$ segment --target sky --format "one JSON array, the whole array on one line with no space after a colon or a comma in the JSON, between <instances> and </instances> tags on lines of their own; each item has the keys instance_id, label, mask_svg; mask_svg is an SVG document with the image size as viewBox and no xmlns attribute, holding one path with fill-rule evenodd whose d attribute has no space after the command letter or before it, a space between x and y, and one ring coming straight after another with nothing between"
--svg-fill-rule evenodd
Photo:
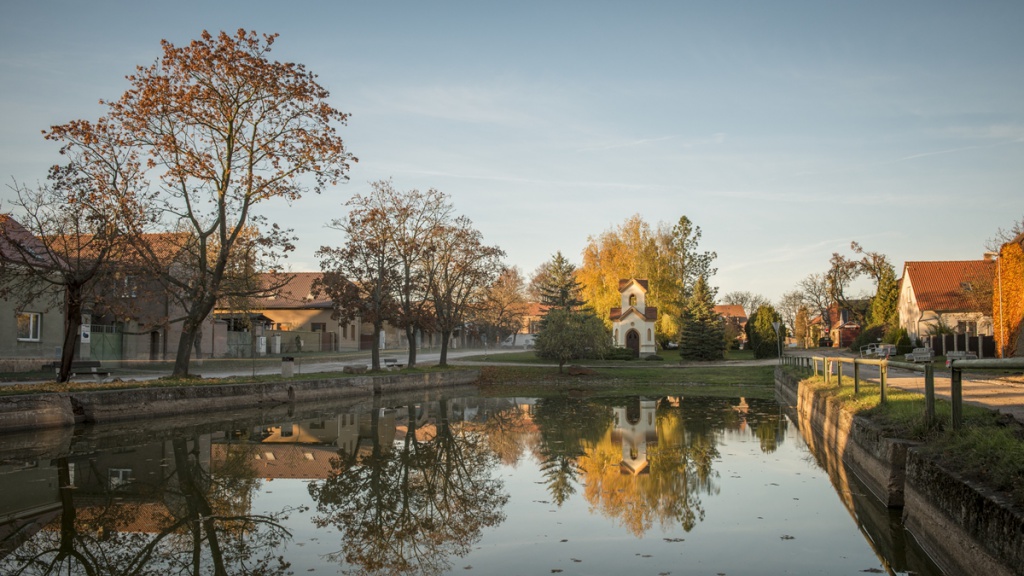
<instances>
[{"instance_id":1,"label":"sky","mask_svg":"<svg viewBox=\"0 0 1024 576\"><path fill-rule=\"evenodd\" d=\"M159 58L161 39L183 46L206 30L280 33L271 57L304 64L331 93L330 104L352 117L340 133L357 161L344 184L293 203L264 205L261 212L298 232L298 250L288 260L291 271L317 271L316 248L342 242L325 224L345 215L344 202L374 181L391 178L398 190L435 188L449 194L458 213L469 216L488 244L500 246L527 277L559 250L579 266L587 241L639 214L653 226L687 217L702 229L701 249L716 252L718 294L746 290L776 300L810 274L826 271L833 251L852 257L850 241L887 255L899 270L905 261L981 259L987 240L1024 218L1024 2L864 1L568 2L346 2L189 2L2 0L0 9L0 210L8 204L13 182L35 185L61 157L40 131L78 118L95 120L105 112L97 101L117 99L127 88L125 76Z\"/></svg>"}]
</instances>

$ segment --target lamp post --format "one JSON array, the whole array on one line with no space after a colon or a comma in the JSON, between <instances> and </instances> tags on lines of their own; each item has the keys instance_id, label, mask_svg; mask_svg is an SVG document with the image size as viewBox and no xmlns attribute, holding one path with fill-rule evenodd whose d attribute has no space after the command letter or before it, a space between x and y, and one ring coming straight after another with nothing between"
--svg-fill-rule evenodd
<instances>
[{"instance_id":1,"label":"lamp post","mask_svg":"<svg viewBox=\"0 0 1024 576\"><path fill-rule=\"evenodd\" d=\"M781 340L780 337L780 321L773 321L772 325L775 331L778 347L779 364L781 365L782 363Z\"/></svg>"},{"instance_id":2,"label":"lamp post","mask_svg":"<svg viewBox=\"0 0 1024 576\"><path fill-rule=\"evenodd\" d=\"M1001 259L999 254L995 252L986 252L985 256L996 259L997 265L998 290L999 306L1000 341L999 354L1000 358L1005 358L1005 343L1006 339L1005 326L1003 318L1003 304L1001 280Z\"/></svg>"}]
</instances>

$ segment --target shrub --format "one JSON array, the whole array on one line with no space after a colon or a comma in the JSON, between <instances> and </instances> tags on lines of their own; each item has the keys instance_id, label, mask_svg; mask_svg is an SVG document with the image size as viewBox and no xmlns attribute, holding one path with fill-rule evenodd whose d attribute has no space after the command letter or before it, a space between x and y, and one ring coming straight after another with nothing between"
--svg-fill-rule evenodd
<instances>
[{"instance_id":1,"label":"shrub","mask_svg":"<svg viewBox=\"0 0 1024 576\"><path fill-rule=\"evenodd\" d=\"M625 348L617 347L611 349L608 353L606 357L610 360L632 360L635 358L631 349Z\"/></svg>"},{"instance_id":2,"label":"shrub","mask_svg":"<svg viewBox=\"0 0 1024 576\"><path fill-rule=\"evenodd\" d=\"M664 360L661 356L657 355L650 355L645 358L646 361L662 361Z\"/></svg>"},{"instance_id":3,"label":"shrub","mask_svg":"<svg viewBox=\"0 0 1024 576\"><path fill-rule=\"evenodd\" d=\"M887 326L883 324L877 324L864 329L853 341L850 346L850 351L859 352L860 348L865 345L878 343L886 336L887 330Z\"/></svg>"},{"instance_id":4,"label":"shrub","mask_svg":"<svg viewBox=\"0 0 1024 576\"><path fill-rule=\"evenodd\" d=\"M906 329L902 328L897 328L895 329L889 330L884 339L885 343L896 345L897 354L903 354L911 352L913 349L913 344Z\"/></svg>"}]
</instances>

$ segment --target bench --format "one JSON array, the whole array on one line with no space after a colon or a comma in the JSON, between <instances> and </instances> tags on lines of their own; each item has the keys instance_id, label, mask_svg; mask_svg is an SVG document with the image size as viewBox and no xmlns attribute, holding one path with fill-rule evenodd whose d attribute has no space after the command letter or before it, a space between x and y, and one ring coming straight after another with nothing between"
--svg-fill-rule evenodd
<instances>
[{"instance_id":1,"label":"bench","mask_svg":"<svg viewBox=\"0 0 1024 576\"><path fill-rule=\"evenodd\" d=\"M947 361L952 360L977 359L977 354L972 352L962 351L950 351L946 353L946 357Z\"/></svg>"},{"instance_id":2,"label":"bench","mask_svg":"<svg viewBox=\"0 0 1024 576\"><path fill-rule=\"evenodd\" d=\"M382 358L383 363L385 368L389 369L394 368L401 368L405 365L398 362L396 358Z\"/></svg>"},{"instance_id":3,"label":"bench","mask_svg":"<svg viewBox=\"0 0 1024 576\"><path fill-rule=\"evenodd\" d=\"M888 358L896 354L896 346L893 344L868 344L860 348L860 356L863 358Z\"/></svg>"},{"instance_id":4,"label":"bench","mask_svg":"<svg viewBox=\"0 0 1024 576\"><path fill-rule=\"evenodd\" d=\"M905 355L905 361L914 363L921 362L931 362L934 358L934 354L931 348L923 347L925 348L915 348L912 352Z\"/></svg>"},{"instance_id":5,"label":"bench","mask_svg":"<svg viewBox=\"0 0 1024 576\"><path fill-rule=\"evenodd\" d=\"M73 361L71 365L71 372L70 377L74 377L81 374L90 375L99 378L105 377L110 375L109 370L103 370L100 361L92 360L80 360L78 361ZM52 369L59 373L60 366L60 362L51 362L43 365L42 370Z\"/></svg>"}]
</instances>

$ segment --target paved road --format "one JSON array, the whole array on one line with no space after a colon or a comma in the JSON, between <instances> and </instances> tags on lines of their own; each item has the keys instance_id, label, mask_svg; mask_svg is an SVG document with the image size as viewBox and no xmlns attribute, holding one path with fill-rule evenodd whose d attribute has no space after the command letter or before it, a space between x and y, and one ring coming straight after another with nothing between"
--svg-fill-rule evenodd
<instances>
[{"instance_id":1,"label":"paved road","mask_svg":"<svg viewBox=\"0 0 1024 576\"><path fill-rule=\"evenodd\" d=\"M962 392L964 402L1012 415L1019 423L1024 423L1024 378L999 378L982 372L963 373ZM890 386L924 394L924 377L921 373L889 367L887 382ZM936 396L947 400L952 396L949 371L936 369L934 377ZM816 349L805 351L787 351L787 354L799 356L822 356L854 358L859 357L854 353L832 349ZM862 377L878 380L878 368L865 365L861 370ZM848 375L852 378L852 366L844 370L844 378Z\"/></svg>"}]
</instances>

